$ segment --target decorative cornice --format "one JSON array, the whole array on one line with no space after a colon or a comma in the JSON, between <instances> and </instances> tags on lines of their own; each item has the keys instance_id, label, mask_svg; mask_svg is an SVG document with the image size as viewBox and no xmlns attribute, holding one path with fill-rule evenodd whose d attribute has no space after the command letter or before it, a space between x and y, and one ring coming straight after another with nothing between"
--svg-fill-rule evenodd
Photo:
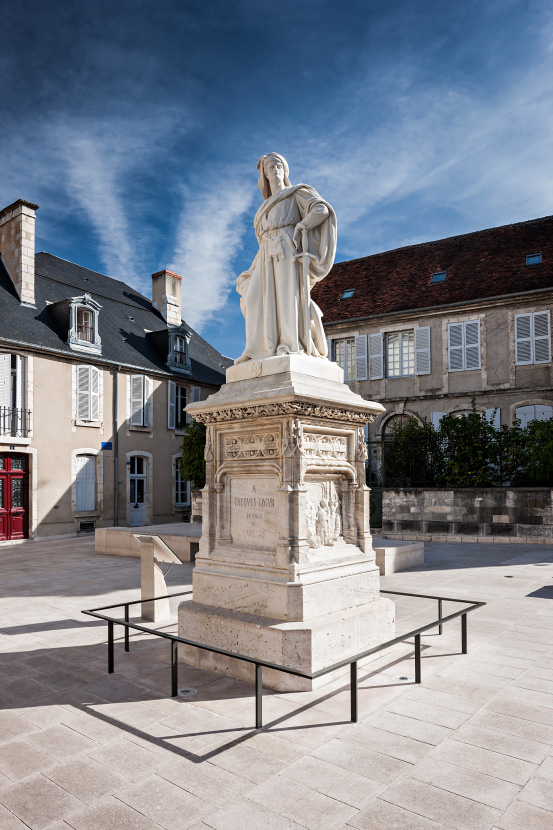
<instances>
[{"instance_id":1,"label":"decorative cornice","mask_svg":"<svg viewBox=\"0 0 553 830\"><path fill-rule=\"evenodd\" d=\"M315 417L352 423L365 424L374 420L374 415L362 410L343 409L336 407L291 401L271 404L245 406L212 411L192 412L192 417L197 421L206 424L233 422L256 418L289 415L304 417Z\"/></svg>"}]
</instances>

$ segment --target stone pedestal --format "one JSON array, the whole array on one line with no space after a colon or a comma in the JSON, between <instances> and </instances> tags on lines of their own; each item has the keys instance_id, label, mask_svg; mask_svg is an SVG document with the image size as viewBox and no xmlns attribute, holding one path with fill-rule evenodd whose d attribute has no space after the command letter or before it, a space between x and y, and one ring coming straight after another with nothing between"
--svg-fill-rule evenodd
<instances>
[{"instance_id":1,"label":"stone pedestal","mask_svg":"<svg viewBox=\"0 0 553 830\"><path fill-rule=\"evenodd\" d=\"M227 383L206 401L189 405L187 412L207 425L206 462L206 485L203 491L203 531L193 576L193 602L183 602L179 609L179 634L190 639L306 671L314 671L394 637L394 603L379 596L379 575L369 529L369 491L365 484L365 458L364 425L382 411L381 405L363 400L344 384L342 369L327 360L297 354L244 363L227 369ZM187 663L251 681L254 666L182 645L180 658ZM313 682L282 673L264 671L264 685L280 690L309 689L328 682L330 675Z\"/></svg>"}]
</instances>

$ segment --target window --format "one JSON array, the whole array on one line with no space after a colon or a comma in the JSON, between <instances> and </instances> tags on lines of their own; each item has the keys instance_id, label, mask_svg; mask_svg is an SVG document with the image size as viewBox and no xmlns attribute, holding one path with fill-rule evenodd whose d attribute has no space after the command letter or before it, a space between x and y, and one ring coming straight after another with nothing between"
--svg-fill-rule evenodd
<instances>
[{"instance_id":1,"label":"window","mask_svg":"<svg viewBox=\"0 0 553 830\"><path fill-rule=\"evenodd\" d=\"M76 416L77 420L85 422L98 422L100 419L100 371L97 367L91 366L81 365L76 367L77 376L76 391L77 396L76 407Z\"/></svg>"},{"instance_id":2,"label":"window","mask_svg":"<svg viewBox=\"0 0 553 830\"><path fill-rule=\"evenodd\" d=\"M398 377L414 375L415 346L414 345L414 330L390 333L386 335L386 369L387 377Z\"/></svg>"},{"instance_id":3,"label":"window","mask_svg":"<svg viewBox=\"0 0 553 830\"><path fill-rule=\"evenodd\" d=\"M80 297L75 297L68 300L70 313L70 326L68 342L71 348L101 354L101 340L98 331L98 317L101 306L87 293Z\"/></svg>"},{"instance_id":4,"label":"window","mask_svg":"<svg viewBox=\"0 0 553 830\"><path fill-rule=\"evenodd\" d=\"M77 339L85 342L94 343L94 325L93 314L91 310L83 307L77 307Z\"/></svg>"},{"instance_id":5,"label":"window","mask_svg":"<svg viewBox=\"0 0 553 830\"><path fill-rule=\"evenodd\" d=\"M181 326L170 329L169 344L168 364L171 369L181 373L189 374L191 369L189 350L189 342L192 334L181 325Z\"/></svg>"},{"instance_id":6,"label":"window","mask_svg":"<svg viewBox=\"0 0 553 830\"><path fill-rule=\"evenodd\" d=\"M532 421L537 420L543 421L548 420L553 417L553 406L543 405L527 405L525 406L517 407L515 413L515 418L520 420L522 428L526 426Z\"/></svg>"},{"instance_id":7,"label":"window","mask_svg":"<svg viewBox=\"0 0 553 830\"><path fill-rule=\"evenodd\" d=\"M354 296L355 288L350 288L352 289L346 289L342 294L340 299L343 300L349 299Z\"/></svg>"},{"instance_id":8,"label":"window","mask_svg":"<svg viewBox=\"0 0 553 830\"><path fill-rule=\"evenodd\" d=\"M550 311L544 311L515 314L515 364L520 365L547 363L551 360Z\"/></svg>"},{"instance_id":9,"label":"window","mask_svg":"<svg viewBox=\"0 0 553 830\"><path fill-rule=\"evenodd\" d=\"M334 360L344 371L344 379L346 382L355 378L355 342L354 338L345 338L333 341L333 356Z\"/></svg>"},{"instance_id":10,"label":"window","mask_svg":"<svg viewBox=\"0 0 553 830\"><path fill-rule=\"evenodd\" d=\"M529 266L530 265L534 265L542 263L542 253L536 253L534 254L527 254L525 260L525 265Z\"/></svg>"},{"instance_id":11,"label":"window","mask_svg":"<svg viewBox=\"0 0 553 830\"><path fill-rule=\"evenodd\" d=\"M185 365L187 361L186 358L186 342L184 337L180 336L176 336L174 344L174 357L175 363L181 365Z\"/></svg>"},{"instance_id":12,"label":"window","mask_svg":"<svg viewBox=\"0 0 553 830\"><path fill-rule=\"evenodd\" d=\"M186 406L190 402L189 391L186 387L179 385L172 381L169 381L168 388L168 428L180 430L185 428L190 422L190 417L186 412ZM192 403L201 400L201 387L192 387Z\"/></svg>"},{"instance_id":13,"label":"window","mask_svg":"<svg viewBox=\"0 0 553 830\"><path fill-rule=\"evenodd\" d=\"M445 281L447 273L447 271L441 271L437 272L434 272L430 280L430 284L440 283Z\"/></svg>"},{"instance_id":14,"label":"window","mask_svg":"<svg viewBox=\"0 0 553 830\"><path fill-rule=\"evenodd\" d=\"M129 473L130 495L130 502L142 504L145 502L145 478L146 474L144 457L140 456L130 456Z\"/></svg>"},{"instance_id":15,"label":"window","mask_svg":"<svg viewBox=\"0 0 553 830\"><path fill-rule=\"evenodd\" d=\"M175 506L185 506L190 504L190 482L183 479L180 470L179 459L177 459L175 463Z\"/></svg>"},{"instance_id":16,"label":"window","mask_svg":"<svg viewBox=\"0 0 553 830\"><path fill-rule=\"evenodd\" d=\"M467 371L481 368L480 331L480 320L448 323L448 371Z\"/></svg>"},{"instance_id":17,"label":"window","mask_svg":"<svg viewBox=\"0 0 553 830\"><path fill-rule=\"evenodd\" d=\"M0 354L0 435L8 435L12 437L27 437L29 414L25 408L25 358L19 355L9 354Z\"/></svg>"},{"instance_id":18,"label":"window","mask_svg":"<svg viewBox=\"0 0 553 830\"><path fill-rule=\"evenodd\" d=\"M130 375L130 422L132 426L142 426L146 427L152 425L152 379L143 375Z\"/></svg>"},{"instance_id":19,"label":"window","mask_svg":"<svg viewBox=\"0 0 553 830\"><path fill-rule=\"evenodd\" d=\"M76 456L75 485L75 507L77 512L90 512L96 510L96 459L95 455L84 454Z\"/></svg>"}]
</instances>

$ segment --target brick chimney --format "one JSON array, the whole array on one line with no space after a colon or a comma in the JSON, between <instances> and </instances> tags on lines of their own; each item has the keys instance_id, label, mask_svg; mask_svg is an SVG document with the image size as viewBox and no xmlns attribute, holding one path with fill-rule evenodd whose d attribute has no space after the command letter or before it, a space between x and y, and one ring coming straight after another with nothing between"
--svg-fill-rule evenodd
<instances>
[{"instance_id":1,"label":"brick chimney","mask_svg":"<svg viewBox=\"0 0 553 830\"><path fill-rule=\"evenodd\" d=\"M182 290L182 278L175 273L167 270L163 270L152 275L152 302L154 306L162 315L169 326L180 326L182 321L182 308L181 304Z\"/></svg>"},{"instance_id":2,"label":"brick chimney","mask_svg":"<svg viewBox=\"0 0 553 830\"><path fill-rule=\"evenodd\" d=\"M35 306L35 215L38 205L20 199L9 206L0 211L0 250L3 262L11 278L22 304Z\"/></svg>"}]
</instances>

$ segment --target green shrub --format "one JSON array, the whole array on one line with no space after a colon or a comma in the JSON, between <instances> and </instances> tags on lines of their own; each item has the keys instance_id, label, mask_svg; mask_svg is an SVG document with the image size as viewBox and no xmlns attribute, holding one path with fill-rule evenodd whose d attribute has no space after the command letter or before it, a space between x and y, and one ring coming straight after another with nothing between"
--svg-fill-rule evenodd
<instances>
[{"instance_id":1,"label":"green shrub","mask_svg":"<svg viewBox=\"0 0 553 830\"><path fill-rule=\"evenodd\" d=\"M181 475L184 479L193 482L192 486L201 488L205 486L206 467L205 462L204 455L206 440L206 429L205 425L193 420L190 425L186 427L181 449L182 449L182 456L180 464Z\"/></svg>"}]
</instances>

